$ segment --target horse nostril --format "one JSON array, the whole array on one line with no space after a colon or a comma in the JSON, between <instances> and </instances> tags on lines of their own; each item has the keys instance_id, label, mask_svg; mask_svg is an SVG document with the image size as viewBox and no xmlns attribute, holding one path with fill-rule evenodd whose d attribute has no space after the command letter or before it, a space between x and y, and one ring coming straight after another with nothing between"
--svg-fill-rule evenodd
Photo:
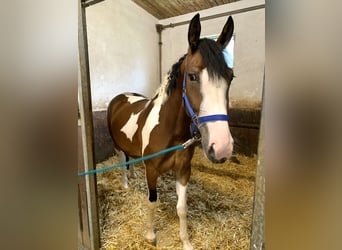
<instances>
[{"instance_id":1,"label":"horse nostril","mask_svg":"<svg viewBox=\"0 0 342 250\"><path fill-rule=\"evenodd\" d=\"M215 151L213 147L214 144L212 144L209 148L208 153L210 160L214 161L215 159Z\"/></svg>"},{"instance_id":2,"label":"horse nostril","mask_svg":"<svg viewBox=\"0 0 342 250\"><path fill-rule=\"evenodd\" d=\"M227 159L228 158L224 157L220 159L216 159L214 145L215 145L214 143L212 144L211 145L208 150L208 158L214 163L224 163Z\"/></svg>"},{"instance_id":3,"label":"horse nostril","mask_svg":"<svg viewBox=\"0 0 342 250\"><path fill-rule=\"evenodd\" d=\"M217 161L217 163L223 163L228 159L225 157Z\"/></svg>"}]
</instances>

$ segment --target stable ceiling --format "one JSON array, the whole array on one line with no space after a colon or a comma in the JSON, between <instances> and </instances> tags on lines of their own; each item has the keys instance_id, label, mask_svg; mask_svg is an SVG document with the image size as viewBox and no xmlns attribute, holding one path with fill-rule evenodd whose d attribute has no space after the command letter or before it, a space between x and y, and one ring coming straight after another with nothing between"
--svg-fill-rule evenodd
<instances>
[{"instance_id":1,"label":"stable ceiling","mask_svg":"<svg viewBox=\"0 0 342 250\"><path fill-rule=\"evenodd\" d=\"M238 1L240 0L131 0L134 2L145 10L152 15L158 19L163 19L185 14L198 11L205 9L211 8L217 6L234 2Z\"/></svg>"}]
</instances>

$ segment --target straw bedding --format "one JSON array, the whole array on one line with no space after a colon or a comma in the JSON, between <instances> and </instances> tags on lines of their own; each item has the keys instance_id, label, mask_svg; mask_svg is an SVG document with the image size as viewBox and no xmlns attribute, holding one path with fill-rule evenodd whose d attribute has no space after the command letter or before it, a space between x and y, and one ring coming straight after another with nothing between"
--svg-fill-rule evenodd
<instances>
[{"instance_id":1,"label":"straw bedding","mask_svg":"<svg viewBox=\"0 0 342 250\"><path fill-rule=\"evenodd\" d=\"M196 149L192 164L192 173L188 187L188 230L191 242L195 249L248 249L251 229L254 183L255 179L256 157L248 157L241 155L235 155L235 161L229 161L223 164L211 164L203 155L201 149ZM182 249L182 244L179 238L179 222L176 210L177 197L175 187L175 179L171 172L163 175L158 179L158 202L155 220L155 229L157 236L157 246L155 247L147 243L144 239L144 226L146 213L147 191L143 166L136 163L135 168L136 178L130 178L129 189L123 189L121 178L121 169L116 169L98 174L98 186L102 249ZM117 157L112 157L107 160L98 164L97 168L118 163Z\"/></svg>"}]
</instances>

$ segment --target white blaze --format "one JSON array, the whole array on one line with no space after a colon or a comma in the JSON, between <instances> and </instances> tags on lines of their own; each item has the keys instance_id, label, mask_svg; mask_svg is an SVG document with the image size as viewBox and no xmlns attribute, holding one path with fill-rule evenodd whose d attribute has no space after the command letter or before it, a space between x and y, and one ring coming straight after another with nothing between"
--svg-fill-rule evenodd
<instances>
[{"instance_id":1,"label":"white blaze","mask_svg":"<svg viewBox=\"0 0 342 250\"><path fill-rule=\"evenodd\" d=\"M217 78L210 83L208 73L206 67L201 74L202 83L201 88L202 97L203 97L200 107L199 117L204 116L220 114L227 114L227 99L226 95L228 86L224 79ZM227 121L213 121L211 122L207 122L206 124L208 128L209 136L208 147L213 146L215 153L215 157L219 160L224 157L228 158L231 156L233 147L233 141L232 137L230 133L229 126Z\"/></svg>"}]
</instances>

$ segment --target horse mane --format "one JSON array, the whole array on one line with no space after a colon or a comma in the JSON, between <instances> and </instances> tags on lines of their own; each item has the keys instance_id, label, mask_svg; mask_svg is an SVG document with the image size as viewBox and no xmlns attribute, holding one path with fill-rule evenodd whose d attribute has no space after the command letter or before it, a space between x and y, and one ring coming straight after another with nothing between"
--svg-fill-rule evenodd
<instances>
[{"instance_id":1,"label":"horse mane","mask_svg":"<svg viewBox=\"0 0 342 250\"><path fill-rule=\"evenodd\" d=\"M171 69L168 73L168 81L167 94L170 95L172 90L177 87L176 86L177 80L180 75L181 69L180 71L180 66L181 64L184 60L187 54L184 54L176 63L172 65Z\"/></svg>"},{"instance_id":2,"label":"horse mane","mask_svg":"<svg viewBox=\"0 0 342 250\"><path fill-rule=\"evenodd\" d=\"M176 88L177 80L180 75L181 69L180 71L180 66L181 64L184 60L187 54L185 54L174 64L172 66L167 75L165 76L163 81L160 86L157 90L152 100L160 99L159 103L164 103L170 95L172 91L172 90Z\"/></svg>"}]
</instances>

